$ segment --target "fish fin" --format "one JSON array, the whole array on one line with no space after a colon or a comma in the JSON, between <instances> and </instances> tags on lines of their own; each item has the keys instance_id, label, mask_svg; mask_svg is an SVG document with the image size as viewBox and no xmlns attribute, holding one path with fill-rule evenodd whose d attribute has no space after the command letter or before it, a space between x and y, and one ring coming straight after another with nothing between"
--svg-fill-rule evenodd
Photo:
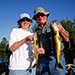
<instances>
[{"instance_id":1,"label":"fish fin","mask_svg":"<svg viewBox=\"0 0 75 75\"><path fill-rule=\"evenodd\" d=\"M55 70L57 70L61 68L62 69L64 69L60 63L55 65Z\"/></svg>"},{"instance_id":2,"label":"fish fin","mask_svg":"<svg viewBox=\"0 0 75 75\"><path fill-rule=\"evenodd\" d=\"M33 68L38 64L35 64L31 67Z\"/></svg>"},{"instance_id":3,"label":"fish fin","mask_svg":"<svg viewBox=\"0 0 75 75\"><path fill-rule=\"evenodd\" d=\"M36 56L33 54L32 54L31 58L32 56L32 58Z\"/></svg>"},{"instance_id":4,"label":"fish fin","mask_svg":"<svg viewBox=\"0 0 75 75\"><path fill-rule=\"evenodd\" d=\"M57 39L62 40L62 37L60 36L57 37L59 38Z\"/></svg>"},{"instance_id":5,"label":"fish fin","mask_svg":"<svg viewBox=\"0 0 75 75\"><path fill-rule=\"evenodd\" d=\"M32 67L33 69L35 66L38 71L39 69L38 64L34 64Z\"/></svg>"},{"instance_id":6,"label":"fish fin","mask_svg":"<svg viewBox=\"0 0 75 75\"><path fill-rule=\"evenodd\" d=\"M34 44L32 43L29 45L32 46Z\"/></svg>"}]
</instances>

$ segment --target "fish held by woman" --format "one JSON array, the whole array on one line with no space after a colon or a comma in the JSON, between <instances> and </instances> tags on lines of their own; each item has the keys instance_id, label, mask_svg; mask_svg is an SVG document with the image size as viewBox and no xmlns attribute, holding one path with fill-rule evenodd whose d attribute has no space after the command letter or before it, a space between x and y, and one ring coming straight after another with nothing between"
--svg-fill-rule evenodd
<instances>
[{"instance_id":1,"label":"fish held by woman","mask_svg":"<svg viewBox=\"0 0 75 75\"><path fill-rule=\"evenodd\" d=\"M32 44L31 42L31 46L33 46L34 52L32 56L33 57L37 60L36 61L34 65L32 67L33 69L36 65L37 70L38 68L38 56L39 54L35 51L39 48L39 44L37 39L37 35L34 34L34 38Z\"/></svg>"}]
</instances>

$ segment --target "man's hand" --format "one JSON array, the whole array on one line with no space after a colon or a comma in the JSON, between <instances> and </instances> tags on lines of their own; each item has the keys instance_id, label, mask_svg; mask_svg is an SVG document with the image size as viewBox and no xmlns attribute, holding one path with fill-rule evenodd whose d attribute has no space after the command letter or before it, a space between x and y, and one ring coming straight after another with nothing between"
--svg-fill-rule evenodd
<instances>
[{"instance_id":1,"label":"man's hand","mask_svg":"<svg viewBox=\"0 0 75 75\"><path fill-rule=\"evenodd\" d=\"M59 30L59 31L63 37L65 42L69 42L69 35L65 29L64 29L62 25L58 24L60 25L57 25L57 26Z\"/></svg>"},{"instance_id":2,"label":"man's hand","mask_svg":"<svg viewBox=\"0 0 75 75\"><path fill-rule=\"evenodd\" d=\"M35 51L39 54L45 54L45 52L44 48L39 48Z\"/></svg>"},{"instance_id":3,"label":"man's hand","mask_svg":"<svg viewBox=\"0 0 75 75\"><path fill-rule=\"evenodd\" d=\"M59 32L61 32L65 30L62 26L63 25L58 24L60 25L57 25Z\"/></svg>"}]
</instances>

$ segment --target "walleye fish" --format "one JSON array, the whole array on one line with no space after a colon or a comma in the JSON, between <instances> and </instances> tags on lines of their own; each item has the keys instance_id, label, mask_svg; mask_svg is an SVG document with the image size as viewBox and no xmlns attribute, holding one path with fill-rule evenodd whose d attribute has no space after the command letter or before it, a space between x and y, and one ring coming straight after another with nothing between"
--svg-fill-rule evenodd
<instances>
[{"instance_id":1,"label":"walleye fish","mask_svg":"<svg viewBox=\"0 0 75 75\"><path fill-rule=\"evenodd\" d=\"M38 55L39 55L36 51L39 47L39 43L37 41L37 36L34 36L34 39L32 43L31 42L31 46L33 46L34 52L32 56L33 57L35 57L36 61L34 65L32 67L33 69L36 65L37 70L38 68Z\"/></svg>"},{"instance_id":2,"label":"walleye fish","mask_svg":"<svg viewBox=\"0 0 75 75\"><path fill-rule=\"evenodd\" d=\"M62 65L60 63L60 46L61 48L60 43L62 39L59 34L58 28L56 27L56 23L54 22L55 23L51 23L51 26L53 30L54 34L54 39L55 47L56 59L55 70L58 70L59 68L63 69Z\"/></svg>"}]
</instances>

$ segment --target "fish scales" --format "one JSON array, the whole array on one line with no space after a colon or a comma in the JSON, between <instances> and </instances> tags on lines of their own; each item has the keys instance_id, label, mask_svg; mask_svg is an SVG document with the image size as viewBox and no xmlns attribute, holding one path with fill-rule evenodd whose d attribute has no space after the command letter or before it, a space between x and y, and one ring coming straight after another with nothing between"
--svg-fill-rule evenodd
<instances>
[{"instance_id":1,"label":"fish scales","mask_svg":"<svg viewBox=\"0 0 75 75\"><path fill-rule=\"evenodd\" d=\"M51 23L51 26L54 33L54 39L55 47L55 51L56 55L55 53L56 57L56 61L55 68L57 71L59 68L63 69L62 65L60 63L60 57L61 51L60 53L61 41L62 39L60 35L59 34L58 28L56 27L56 23Z\"/></svg>"}]
</instances>

